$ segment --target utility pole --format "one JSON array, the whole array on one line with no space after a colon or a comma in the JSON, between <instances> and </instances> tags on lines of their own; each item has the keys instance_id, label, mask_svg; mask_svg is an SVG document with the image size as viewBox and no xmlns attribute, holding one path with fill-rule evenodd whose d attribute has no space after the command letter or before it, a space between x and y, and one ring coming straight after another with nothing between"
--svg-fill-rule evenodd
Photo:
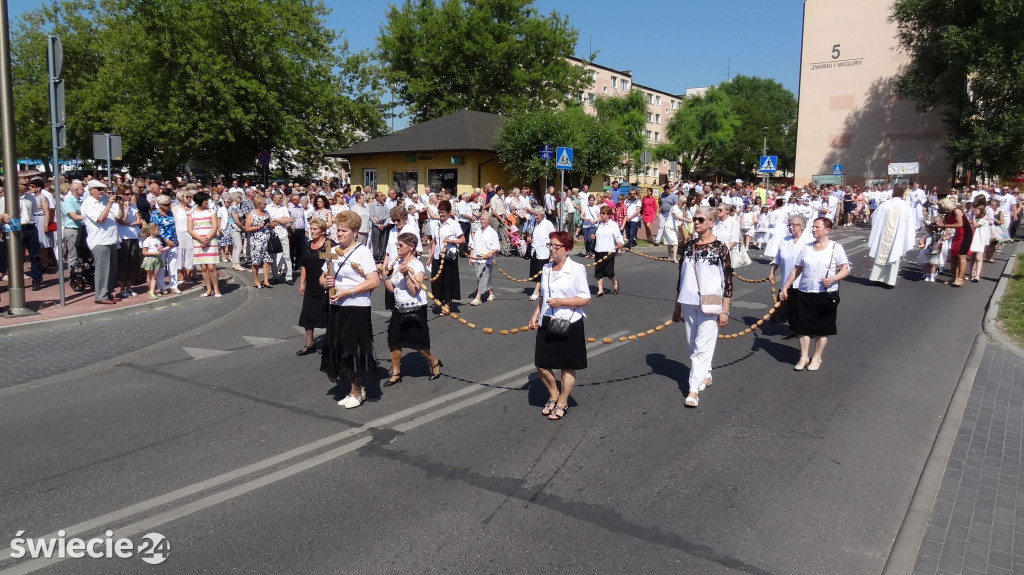
<instances>
[{"instance_id":1,"label":"utility pole","mask_svg":"<svg viewBox=\"0 0 1024 575\"><path fill-rule=\"evenodd\" d=\"M26 307L24 277L24 249L20 224L21 218L32 218L32 214L21 215L16 142L14 120L13 88L9 26L9 15L7 0L0 0L0 137L3 147L4 181L4 190L7 213L12 217L11 229L8 233L7 249L8 253L9 301L9 314L13 316L35 315L33 311ZM18 222L16 229L14 221Z\"/></svg>"},{"instance_id":2,"label":"utility pole","mask_svg":"<svg viewBox=\"0 0 1024 575\"><path fill-rule=\"evenodd\" d=\"M767 156L767 139L768 127L762 127L763 136L764 136L762 156ZM769 174L765 172L764 177L764 188L767 194L769 178Z\"/></svg>"}]
</instances>

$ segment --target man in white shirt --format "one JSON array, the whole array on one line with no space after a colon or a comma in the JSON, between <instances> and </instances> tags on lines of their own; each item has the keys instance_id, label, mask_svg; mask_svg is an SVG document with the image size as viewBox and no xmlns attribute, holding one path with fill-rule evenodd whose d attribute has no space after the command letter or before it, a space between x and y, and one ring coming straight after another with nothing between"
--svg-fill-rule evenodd
<instances>
[{"instance_id":1,"label":"man in white shirt","mask_svg":"<svg viewBox=\"0 0 1024 575\"><path fill-rule=\"evenodd\" d=\"M625 248L632 248L637 246L636 236L639 229L642 211L642 205L635 187L629 191L625 204L626 218L622 228L626 241Z\"/></svg>"},{"instance_id":2,"label":"man in white shirt","mask_svg":"<svg viewBox=\"0 0 1024 575\"><path fill-rule=\"evenodd\" d=\"M120 209L115 200L114 194L108 194L106 185L98 180L91 180L87 187L88 196L81 205L81 213L85 223L88 246L92 252L94 264L95 303L109 305L118 301L113 294L113 290L116 285L118 230L116 220L120 215Z\"/></svg>"},{"instance_id":3,"label":"man in white shirt","mask_svg":"<svg viewBox=\"0 0 1024 575\"><path fill-rule=\"evenodd\" d=\"M273 277L272 282L279 283L281 275L281 266L285 267L285 276L287 285L293 285L293 268L290 256L290 244L288 230L291 222L291 218L287 207L284 203L284 193L279 190L272 194L272 203L267 205L266 211L274 226L272 231L280 238L283 248L282 252L273 255L274 261L272 265Z\"/></svg>"},{"instance_id":4,"label":"man in white shirt","mask_svg":"<svg viewBox=\"0 0 1024 575\"><path fill-rule=\"evenodd\" d=\"M244 193L244 192L243 188L239 187L238 182L237 180L232 180L232 187L227 190L231 193L237 192L240 193Z\"/></svg>"},{"instance_id":5,"label":"man in white shirt","mask_svg":"<svg viewBox=\"0 0 1024 575\"><path fill-rule=\"evenodd\" d=\"M454 207L455 213L458 222L463 232L464 237L471 238L471 230L472 224L475 219L473 212L473 206L469 203L470 193L465 193L460 196ZM469 256L469 243L465 243L460 246L460 250L464 256Z\"/></svg>"},{"instance_id":6,"label":"man in white shirt","mask_svg":"<svg viewBox=\"0 0 1024 575\"><path fill-rule=\"evenodd\" d=\"M506 256L510 255L507 231L506 230L505 219L507 208L505 202L505 191L501 185L495 187L495 194L492 198L490 204L490 212L493 217L491 220L490 225L498 234L502 255Z\"/></svg>"},{"instance_id":7,"label":"man in white shirt","mask_svg":"<svg viewBox=\"0 0 1024 575\"><path fill-rule=\"evenodd\" d=\"M470 237L470 263L475 267L478 284L478 289L475 297L469 304L473 306L481 305L484 294L488 294L485 301L490 302L496 299L492 289L492 274L495 257L500 248L499 234L491 227L491 214L483 211L480 216L481 227Z\"/></svg>"}]
</instances>

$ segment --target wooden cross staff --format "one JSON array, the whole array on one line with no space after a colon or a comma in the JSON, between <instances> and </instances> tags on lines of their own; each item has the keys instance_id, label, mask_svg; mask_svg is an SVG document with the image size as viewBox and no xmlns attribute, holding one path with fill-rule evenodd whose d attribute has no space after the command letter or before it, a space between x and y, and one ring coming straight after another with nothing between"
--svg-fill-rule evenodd
<instances>
[{"instance_id":1,"label":"wooden cross staff","mask_svg":"<svg viewBox=\"0 0 1024 575\"><path fill-rule=\"evenodd\" d=\"M324 247L327 249L319 253L319 258L327 261L328 267L327 274L334 278L333 259L334 254L332 250L332 244L330 239L325 239ZM329 294L329 297L333 299L335 296L335 288L331 287Z\"/></svg>"}]
</instances>

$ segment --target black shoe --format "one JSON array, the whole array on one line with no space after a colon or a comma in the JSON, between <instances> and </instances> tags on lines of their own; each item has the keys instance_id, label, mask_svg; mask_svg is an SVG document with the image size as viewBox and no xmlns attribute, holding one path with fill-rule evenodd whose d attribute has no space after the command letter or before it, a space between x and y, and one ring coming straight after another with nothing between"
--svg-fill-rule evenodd
<instances>
[{"instance_id":1,"label":"black shoe","mask_svg":"<svg viewBox=\"0 0 1024 575\"><path fill-rule=\"evenodd\" d=\"M403 378L401 374L393 374L389 379L382 383L382 387L387 387L401 382Z\"/></svg>"},{"instance_id":2,"label":"black shoe","mask_svg":"<svg viewBox=\"0 0 1024 575\"><path fill-rule=\"evenodd\" d=\"M290 286L293 285L294 285L294 280L288 280L287 279L286 284Z\"/></svg>"},{"instance_id":3,"label":"black shoe","mask_svg":"<svg viewBox=\"0 0 1024 575\"><path fill-rule=\"evenodd\" d=\"M316 346L315 345L311 346L306 346L296 352L296 356L303 356L312 354L316 352Z\"/></svg>"},{"instance_id":4,"label":"black shoe","mask_svg":"<svg viewBox=\"0 0 1024 575\"><path fill-rule=\"evenodd\" d=\"M43 285L40 283L33 283L32 286L32 291L39 291L43 289Z\"/></svg>"},{"instance_id":5,"label":"black shoe","mask_svg":"<svg viewBox=\"0 0 1024 575\"><path fill-rule=\"evenodd\" d=\"M436 374L432 373L427 379L432 381L440 378L442 374L440 369L443 368L443 364L439 359L435 366L431 366L431 372L436 367L438 371Z\"/></svg>"}]
</instances>

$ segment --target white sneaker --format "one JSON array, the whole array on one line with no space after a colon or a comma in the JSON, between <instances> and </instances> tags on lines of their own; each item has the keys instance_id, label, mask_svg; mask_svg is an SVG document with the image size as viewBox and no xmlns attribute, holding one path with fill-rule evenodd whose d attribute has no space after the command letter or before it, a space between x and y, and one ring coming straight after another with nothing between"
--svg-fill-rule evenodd
<instances>
[{"instance_id":1,"label":"white sneaker","mask_svg":"<svg viewBox=\"0 0 1024 575\"><path fill-rule=\"evenodd\" d=\"M539 299L539 294L534 294L528 297L528 299L531 301L535 301Z\"/></svg>"},{"instance_id":2,"label":"white sneaker","mask_svg":"<svg viewBox=\"0 0 1024 575\"><path fill-rule=\"evenodd\" d=\"M348 395L337 403L347 409L359 407L366 399L366 392L364 387L361 391L359 396Z\"/></svg>"},{"instance_id":3,"label":"white sneaker","mask_svg":"<svg viewBox=\"0 0 1024 575\"><path fill-rule=\"evenodd\" d=\"M482 303L480 299L473 299L470 303L471 306L478 306Z\"/></svg>"}]
</instances>

